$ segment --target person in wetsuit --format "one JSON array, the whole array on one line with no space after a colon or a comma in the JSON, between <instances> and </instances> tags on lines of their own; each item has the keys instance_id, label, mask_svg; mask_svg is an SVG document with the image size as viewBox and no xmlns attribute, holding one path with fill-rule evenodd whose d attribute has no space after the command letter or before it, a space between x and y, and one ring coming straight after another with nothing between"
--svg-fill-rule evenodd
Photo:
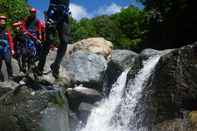
<instances>
[{"instance_id":1,"label":"person in wetsuit","mask_svg":"<svg viewBox=\"0 0 197 131\"><path fill-rule=\"evenodd\" d=\"M50 45L52 42L53 44L53 38L56 31L58 34L58 35L60 43L59 43L56 57L54 61L51 65L50 67L52 72L52 75L56 78L60 77L59 76L59 72L60 64L65 54L67 47L68 42L69 44L69 31L70 33L69 26L69 4L70 0L50 0L49 8L48 9L45 15L46 19L46 40L44 44L43 45L42 53L40 56L40 57L37 70L38 71L38 75L42 75L46 61L47 54L49 53Z\"/></svg>"}]
</instances>

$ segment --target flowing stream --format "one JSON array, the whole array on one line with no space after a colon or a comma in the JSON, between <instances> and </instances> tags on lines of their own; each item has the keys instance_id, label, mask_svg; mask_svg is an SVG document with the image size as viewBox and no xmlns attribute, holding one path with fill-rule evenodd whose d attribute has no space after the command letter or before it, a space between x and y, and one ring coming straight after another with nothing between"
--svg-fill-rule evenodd
<instances>
[{"instance_id":1,"label":"flowing stream","mask_svg":"<svg viewBox=\"0 0 197 131\"><path fill-rule=\"evenodd\" d=\"M136 125L135 112L135 108L138 103L140 98L141 98L143 90L145 86L146 82L150 76L156 65L159 60L160 56L154 56L143 62L143 68L136 74L135 78L126 85L127 77L127 75L129 71L129 69L125 70L119 77L113 86L110 92L109 97L104 99L100 102L98 106L93 109L87 121L87 122L86 126L81 129L78 130L81 131L138 131Z\"/></svg>"}]
</instances>

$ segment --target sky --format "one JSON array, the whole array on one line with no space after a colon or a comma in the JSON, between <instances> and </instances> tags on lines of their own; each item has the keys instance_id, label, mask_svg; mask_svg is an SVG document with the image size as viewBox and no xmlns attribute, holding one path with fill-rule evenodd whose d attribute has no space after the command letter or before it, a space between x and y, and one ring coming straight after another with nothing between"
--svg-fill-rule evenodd
<instances>
[{"instance_id":1,"label":"sky","mask_svg":"<svg viewBox=\"0 0 197 131\"><path fill-rule=\"evenodd\" d=\"M89 18L95 17L96 16L105 14L106 15L110 15L115 13L120 12L121 9L124 8L128 7L129 5L133 5L140 8L144 8L143 7L139 2L136 2L136 0L70 0L70 10L73 18L77 20L79 20L84 17ZM43 19L43 11L47 10L49 4L49 0L28 0L28 3L32 6L38 9L38 17L41 19Z\"/></svg>"}]
</instances>

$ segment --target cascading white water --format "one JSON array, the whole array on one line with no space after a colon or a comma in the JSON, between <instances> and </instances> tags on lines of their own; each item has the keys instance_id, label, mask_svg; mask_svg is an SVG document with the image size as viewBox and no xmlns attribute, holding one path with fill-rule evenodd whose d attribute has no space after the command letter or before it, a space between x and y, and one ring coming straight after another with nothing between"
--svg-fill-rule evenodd
<instances>
[{"instance_id":1,"label":"cascading white water","mask_svg":"<svg viewBox=\"0 0 197 131\"><path fill-rule=\"evenodd\" d=\"M111 90L108 98L107 99L103 99L100 103L98 107L92 110L90 117L88 119L86 127L80 131L102 131L102 129L111 130L107 128L110 126L108 125L110 122L114 114L117 107L120 103L121 102L121 98L124 92L124 89L126 82L127 75L129 71L129 69L125 70L118 79L116 83L112 86L112 90Z\"/></svg>"},{"instance_id":2,"label":"cascading white water","mask_svg":"<svg viewBox=\"0 0 197 131\"><path fill-rule=\"evenodd\" d=\"M98 107L94 108L91 113L88 119L86 126L82 129L79 131L136 131L134 126L130 126L130 122L133 118L131 117L134 117L134 110L137 104L139 99L141 96L141 92L143 91L146 80L150 77L151 73L158 61L160 57L161 56L154 56L149 59L143 63L144 66L139 72L136 76L133 81L130 85L126 91L125 88L127 78L127 74L129 70L124 71L113 86L109 95L109 97L101 101ZM118 107L120 109L117 111Z\"/></svg>"},{"instance_id":3,"label":"cascading white water","mask_svg":"<svg viewBox=\"0 0 197 131\"><path fill-rule=\"evenodd\" d=\"M116 129L112 131L137 131L137 129L136 125L138 120L136 120L135 115L135 107L136 107L138 102L142 95L142 92L145 86L146 86L146 82L150 76L154 68L158 62L160 57L161 56L156 56L149 58L147 61L143 62L144 67L140 70L134 79L135 80L130 81L129 85L126 91L125 90L125 95L121 103L120 108L117 114L116 115L115 119L117 119L113 125L115 128ZM138 119L140 119L139 117Z\"/></svg>"}]
</instances>

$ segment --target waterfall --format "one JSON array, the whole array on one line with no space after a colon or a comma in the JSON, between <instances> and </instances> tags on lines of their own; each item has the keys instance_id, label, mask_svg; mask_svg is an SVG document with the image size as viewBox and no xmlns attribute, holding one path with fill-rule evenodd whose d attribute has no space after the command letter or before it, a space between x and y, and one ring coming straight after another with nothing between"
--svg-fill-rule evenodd
<instances>
[{"instance_id":1,"label":"waterfall","mask_svg":"<svg viewBox=\"0 0 197 131\"><path fill-rule=\"evenodd\" d=\"M125 89L127 77L128 69L121 74L117 81L113 86L110 93L108 98L103 99L99 104L98 106L93 109L88 119L86 126L82 129L79 131L136 131L136 126L131 124L134 123L130 121L134 120L135 115L134 110L141 96L141 94L145 86L146 80L150 77L151 73L152 72L160 57L161 56L154 56L143 62L143 67L138 73L134 79L128 84L129 86Z\"/></svg>"},{"instance_id":2,"label":"waterfall","mask_svg":"<svg viewBox=\"0 0 197 131\"><path fill-rule=\"evenodd\" d=\"M145 86L146 86L146 82L150 76L154 68L158 62L160 57L161 56L155 56L148 59L148 60L143 62L144 67L140 70L134 79L128 83L128 87L126 91L125 92L125 96L124 96L120 106L119 108L120 108L118 112L115 116L115 123L112 125L114 126L115 124L115 130L113 131L137 131L137 125L136 125L140 118L136 119L135 116L135 107L137 106L138 102L142 95L142 92Z\"/></svg>"}]
</instances>

